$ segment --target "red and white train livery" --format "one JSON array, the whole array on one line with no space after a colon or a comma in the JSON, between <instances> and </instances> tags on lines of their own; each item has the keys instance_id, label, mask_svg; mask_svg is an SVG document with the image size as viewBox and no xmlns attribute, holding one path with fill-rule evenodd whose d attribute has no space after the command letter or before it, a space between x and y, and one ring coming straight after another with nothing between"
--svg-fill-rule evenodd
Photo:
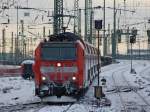
<instances>
[{"instance_id":1,"label":"red and white train livery","mask_svg":"<svg viewBox=\"0 0 150 112\"><path fill-rule=\"evenodd\" d=\"M88 88L94 78L98 68L98 64L97 49L93 46L92 45L85 42L79 37L72 33L67 32L56 35L50 36L49 40L47 41L41 42L38 46L35 51L35 63L33 64L33 68L35 76L35 87L36 89L35 94L42 98L47 97L56 96L60 98L61 96L74 97L80 96L81 93Z\"/></svg>"}]
</instances>

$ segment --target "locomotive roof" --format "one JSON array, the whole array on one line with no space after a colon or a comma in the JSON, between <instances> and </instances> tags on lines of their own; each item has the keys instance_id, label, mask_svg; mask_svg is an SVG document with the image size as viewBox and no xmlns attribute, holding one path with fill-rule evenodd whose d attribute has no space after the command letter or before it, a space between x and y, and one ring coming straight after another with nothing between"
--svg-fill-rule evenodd
<instances>
[{"instance_id":1,"label":"locomotive roof","mask_svg":"<svg viewBox=\"0 0 150 112\"><path fill-rule=\"evenodd\" d=\"M45 42L73 42L74 42L78 40L85 46L85 45L92 46L93 46L93 45L87 42L83 41L83 39L79 36L73 33L69 32L65 32L63 33L58 34L54 35L50 35L49 38L49 40L47 41L46 39Z\"/></svg>"},{"instance_id":2,"label":"locomotive roof","mask_svg":"<svg viewBox=\"0 0 150 112\"><path fill-rule=\"evenodd\" d=\"M61 33L56 35L50 35L49 38L48 42L49 40L49 42L54 41L60 42L59 41L61 42L64 41L77 41L78 40L83 41L79 36L73 33L69 32L63 32L65 33Z\"/></svg>"}]
</instances>

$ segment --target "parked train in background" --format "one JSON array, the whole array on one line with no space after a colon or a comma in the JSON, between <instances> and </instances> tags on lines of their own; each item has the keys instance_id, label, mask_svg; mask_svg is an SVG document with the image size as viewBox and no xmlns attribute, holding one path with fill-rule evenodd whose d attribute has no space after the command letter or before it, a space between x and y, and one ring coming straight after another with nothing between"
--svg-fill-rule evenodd
<instances>
[{"instance_id":1,"label":"parked train in background","mask_svg":"<svg viewBox=\"0 0 150 112\"><path fill-rule=\"evenodd\" d=\"M35 51L35 63L33 64L33 68L35 76L35 94L40 97L42 98L55 96L60 98L64 96L67 97L78 98L89 86L91 84L97 73L98 66L98 61L97 50L95 47L88 43L83 41L80 37L74 34L69 32L64 32L66 33L61 33L57 35L51 35L48 41L41 42L38 46Z\"/></svg>"},{"instance_id":2,"label":"parked train in background","mask_svg":"<svg viewBox=\"0 0 150 112\"><path fill-rule=\"evenodd\" d=\"M34 60L24 60L21 64L22 73L22 77L25 79L33 79L34 77L33 69L32 68L33 63L34 65Z\"/></svg>"}]
</instances>

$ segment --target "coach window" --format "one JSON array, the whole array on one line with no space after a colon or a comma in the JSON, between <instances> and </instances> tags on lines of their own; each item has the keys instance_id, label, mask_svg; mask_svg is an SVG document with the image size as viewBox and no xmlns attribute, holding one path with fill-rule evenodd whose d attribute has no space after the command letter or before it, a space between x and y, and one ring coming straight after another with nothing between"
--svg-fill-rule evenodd
<instances>
[{"instance_id":1,"label":"coach window","mask_svg":"<svg viewBox=\"0 0 150 112\"><path fill-rule=\"evenodd\" d=\"M90 45L89 49L89 53L92 54L92 50Z\"/></svg>"},{"instance_id":2,"label":"coach window","mask_svg":"<svg viewBox=\"0 0 150 112\"><path fill-rule=\"evenodd\" d=\"M88 48L87 44L85 44L86 50L87 55L88 53Z\"/></svg>"},{"instance_id":3,"label":"coach window","mask_svg":"<svg viewBox=\"0 0 150 112\"><path fill-rule=\"evenodd\" d=\"M90 70L88 70L88 80L90 80Z\"/></svg>"},{"instance_id":4,"label":"coach window","mask_svg":"<svg viewBox=\"0 0 150 112\"><path fill-rule=\"evenodd\" d=\"M88 46L87 48L88 52L88 54L90 54L90 50Z\"/></svg>"},{"instance_id":5,"label":"coach window","mask_svg":"<svg viewBox=\"0 0 150 112\"><path fill-rule=\"evenodd\" d=\"M90 54L92 54L93 53L92 48L91 46L90 48Z\"/></svg>"},{"instance_id":6,"label":"coach window","mask_svg":"<svg viewBox=\"0 0 150 112\"><path fill-rule=\"evenodd\" d=\"M92 54L92 47L90 47L90 54Z\"/></svg>"},{"instance_id":7,"label":"coach window","mask_svg":"<svg viewBox=\"0 0 150 112\"><path fill-rule=\"evenodd\" d=\"M92 54L94 54L94 48L92 46Z\"/></svg>"},{"instance_id":8,"label":"coach window","mask_svg":"<svg viewBox=\"0 0 150 112\"><path fill-rule=\"evenodd\" d=\"M91 50L90 48L91 52L91 54L93 54L93 50L91 46Z\"/></svg>"},{"instance_id":9,"label":"coach window","mask_svg":"<svg viewBox=\"0 0 150 112\"><path fill-rule=\"evenodd\" d=\"M95 55L96 53L95 48L93 49L94 53Z\"/></svg>"},{"instance_id":10,"label":"coach window","mask_svg":"<svg viewBox=\"0 0 150 112\"><path fill-rule=\"evenodd\" d=\"M95 54L94 48L92 46L92 54Z\"/></svg>"}]
</instances>

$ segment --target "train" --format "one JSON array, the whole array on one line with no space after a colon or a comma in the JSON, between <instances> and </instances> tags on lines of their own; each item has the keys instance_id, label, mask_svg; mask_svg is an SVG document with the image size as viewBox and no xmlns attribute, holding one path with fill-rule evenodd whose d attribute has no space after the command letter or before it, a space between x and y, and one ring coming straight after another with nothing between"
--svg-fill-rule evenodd
<instances>
[{"instance_id":1,"label":"train","mask_svg":"<svg viewBox=\"0 0 150 112\"><path fill-rule=\"evenodd\" d=\"M51 35L48 40L45 39L44 41L39 43L39 44L35 50L35 54L34 56L35 60L33 66L35 85L35 95L36 95L42 99L47 98L51 99L50 98L55 96L56 98L69 97L74 99L78 99L88 88L91 84L93 80L96 76L98 67L98 49L92 45L82 40L80 36L75 35L74 33L69 32L65 32L55 35Z\"/></svg>"},{"instance_id":2,"label":"train","mask_svg":"<svg viewBox=\"0 0 150 112\"><path fill-rule=\"evenodd\" d=\"M20 75L24 78L22 79L33 79L34 77L33 69L32 68L33 63L34 65L34 60L25 60L21 62L21 72L22 70L21 74L23 75Z\"/></svg>"}]
</instances>

